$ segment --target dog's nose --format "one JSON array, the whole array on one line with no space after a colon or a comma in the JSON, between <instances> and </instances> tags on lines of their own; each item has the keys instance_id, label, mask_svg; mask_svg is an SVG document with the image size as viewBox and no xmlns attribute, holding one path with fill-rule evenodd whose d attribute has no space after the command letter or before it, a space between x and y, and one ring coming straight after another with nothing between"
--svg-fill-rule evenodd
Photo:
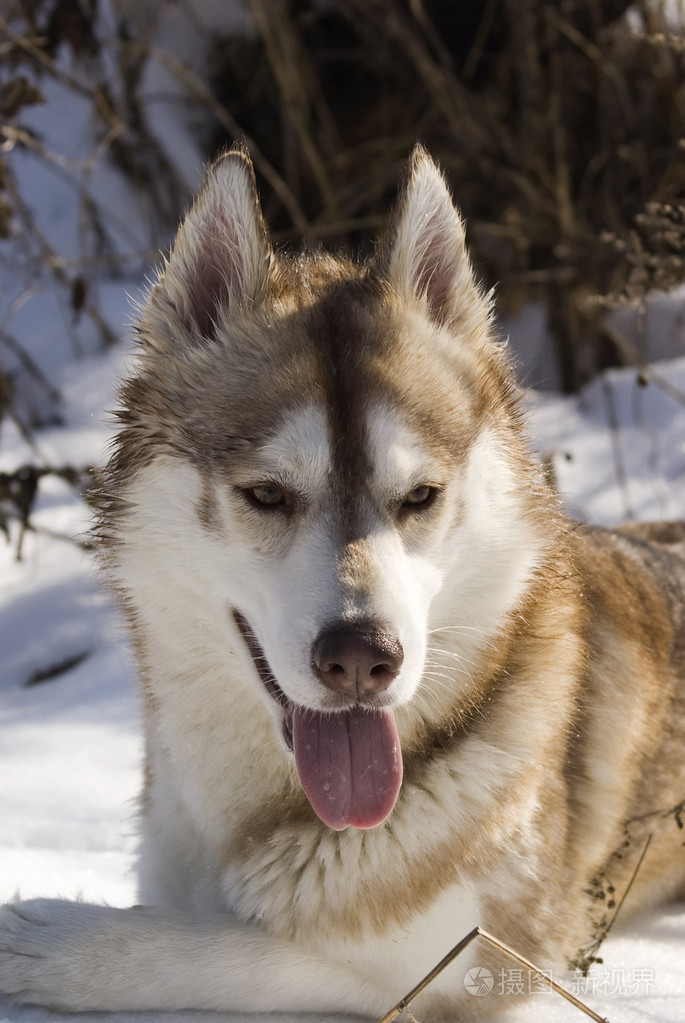
<instances>
[{"instance_id":1,"label":"dog's nose","mask_svg":"<svg viewBox=\"0 0 685 1023\"><path fill-rule=\"evenodd\" d=\"M322 633L314 644L312 659L315 672L329 689L346 694L360 696L384 691L398 674L403 661L403 649L398 639L390 634L380 631L364 631L349 627L331 628Z\"/></svg>"}]
</instances>

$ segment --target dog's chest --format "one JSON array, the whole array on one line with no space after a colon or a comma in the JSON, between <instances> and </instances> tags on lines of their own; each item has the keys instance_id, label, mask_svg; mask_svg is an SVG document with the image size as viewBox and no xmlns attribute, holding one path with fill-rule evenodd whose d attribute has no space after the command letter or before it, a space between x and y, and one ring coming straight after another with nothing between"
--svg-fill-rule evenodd
<instances>
[{"instance_id":1,"label":"dog's chest","mask_svg":"<svg viewBox=\"0 0 685 1023\"><path fill-rule=\"evenodd\" d=\"M333 936L327 944L327 952L331 958L352 964L363 974L387 987L391 1007L411 989L466 935L482 921L481 901L476 894L457 883L446 889L428 909L417 910L416 916L403 927L390 926L384 935L369 935L367 939L352 941L338 941ZM457 1002L464 993L464 978L468 970L478 963L478 948L468 948L443 972L432 982L425 998L432 1000L436 998Z\"/></svg>"}]
</instances>

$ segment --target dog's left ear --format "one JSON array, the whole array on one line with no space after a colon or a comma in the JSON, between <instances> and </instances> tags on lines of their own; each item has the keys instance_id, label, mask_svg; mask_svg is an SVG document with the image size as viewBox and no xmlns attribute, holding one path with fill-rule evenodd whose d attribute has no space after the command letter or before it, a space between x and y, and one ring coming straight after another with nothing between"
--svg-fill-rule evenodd
<instances>
[{"instance_id":1,"label":"dog's left ear","mask_svg":"<svg viewBox=\"0 0 685 1023\"><path fill-rule=\"evenodd\" d=\"M438 322L460 320L464 328L471 312L483 323L483 313L489 312L489 304L474 279L466 249L463 223L454 206L444 178L426 151L417 145L412 154L408 179L378 253L377 272L402 299L426 304L429 315Z\"/></svg>"},{"instance_id":2,"label":"dog's left ear","mask_svg":"<svg viewBox=\"0 0 685 1023\"><path fill-rule=\"evenodd\" d=\"M213 337L222 315L232 314L237 308L253 308L263 297L273 253L259 204L251 159L243 149L234 148L223 155L209 168L195 201L181 224L167 264L153 292L152 301L162 313L179 319L195 341Z\"/></svg>"}]
</instances>

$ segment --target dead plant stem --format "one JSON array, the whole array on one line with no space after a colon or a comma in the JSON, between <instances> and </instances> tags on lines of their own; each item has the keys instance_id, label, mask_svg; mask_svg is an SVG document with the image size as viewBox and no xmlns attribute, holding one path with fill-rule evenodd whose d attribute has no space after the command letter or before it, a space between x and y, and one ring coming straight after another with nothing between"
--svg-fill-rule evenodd
<instances>
[{"instance_id":1,"label":"dead plant stem","mask_svg":"<svg viewBox=\"0 0 685 1023\"><path fill-rule=\"evenodd\" d=\"M219 122L234 139L242 140L248 148L252 159L255 165L274 190L289 213L298 232L306 238L310 229L309 221L293 193L281 176L266 158L255 141L242 127L223 104L218 101L207 87L188 67L171 55L157 48L149 50L149 56L163 66L179 79L194 96L206 105Z\"/></svg>"},{"instance_id":2,"label":"dead plant stem","mask_svg":"<svg viewBox=\"0 0 685 1023\"><path fill-rule=\"evenodd\" d=\"M412 1000L430 985L444 969L454 961L476 938L480 937L549 985L551 989L574 1005L597 1023L608 1023L605 1017L601 1017L574 995L552 979L532 962L499 939L478 926L470 932L406 995L381 1019L379 1023L389 1023L408 1007Z\"/></svg>"}]
</instances>

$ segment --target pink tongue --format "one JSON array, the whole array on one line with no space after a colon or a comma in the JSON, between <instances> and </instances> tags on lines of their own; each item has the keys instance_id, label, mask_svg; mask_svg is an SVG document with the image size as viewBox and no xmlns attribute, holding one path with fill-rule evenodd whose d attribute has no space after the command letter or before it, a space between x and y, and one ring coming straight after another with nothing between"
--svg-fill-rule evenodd
<instances>
[{"instance_id":1,"label":"pink tongue","mask_svg":"<svg viewBox=\"0 0 685 1023\"><path fill-rule=\"evenodd\" d=\"M295 761L302 787L318 817L333 830L341 830L350 825L357 828L371 828L384 821L394 807L402 780L402 761L398 733L392 711L371 712L356 708L343 712L325 714L295 706L293 713L292 733Z\"/></svg>"}]
</instances>

